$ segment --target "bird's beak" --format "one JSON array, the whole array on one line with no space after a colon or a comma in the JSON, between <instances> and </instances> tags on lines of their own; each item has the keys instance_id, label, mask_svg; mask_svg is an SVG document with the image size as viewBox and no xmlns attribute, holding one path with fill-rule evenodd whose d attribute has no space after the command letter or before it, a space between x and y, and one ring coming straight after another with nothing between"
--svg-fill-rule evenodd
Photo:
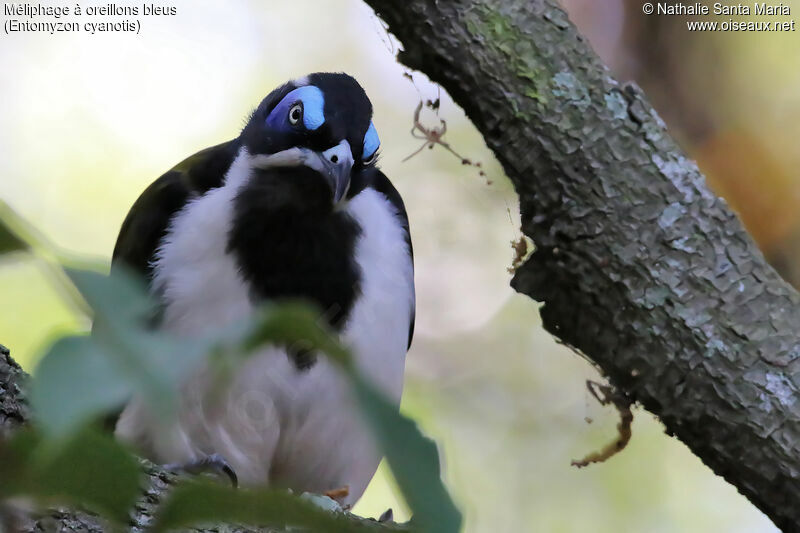
<instances>
[{"instance_id":1,"label":"bird's beak","mask_svg":"<svg viewBox=\"0 0 800 533\"><path fill-rule=\"evenodd\" d=\"M351 149L348 141L342 140L339 144L321 153L314 152L318 157L322 168L320 169L312 164L307 165L320 171L326 178L332 190L334 204L338 204L346 195L350 185L351 170L353 165L353 159Z\"/></svg>"},{"instance_id":2,"label":"bird's beak","mask_svg":"<svg viewBox=\"0 0 800 533\"><path fill-rule=\"evenodd\" d=\"M324 176L332 191L334 204L338 204L345 196L350 186L350 174L353 164L353 159L349 143L343 139L339 144L322 152L318 152L307 148L295 147L273 154L262 154L254 156L251 161L251 165L255 168L264 169L305 165L315 170Z\"/></svg>"}]
</instances>

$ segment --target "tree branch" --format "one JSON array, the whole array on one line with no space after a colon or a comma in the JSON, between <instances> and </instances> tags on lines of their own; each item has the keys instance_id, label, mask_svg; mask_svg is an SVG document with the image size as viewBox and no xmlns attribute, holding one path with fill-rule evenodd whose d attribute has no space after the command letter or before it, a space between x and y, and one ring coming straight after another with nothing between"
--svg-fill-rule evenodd
<instances>
[{"instance_id":1,"label":"tree branch","mask_svg":"<svg viewBox=\"0 0 800 533\"><path fill-rule=\"evenodd\" d=\"M441 84L465 110L499 160L519 194L524 232L536 243L536 251L516 273L511 286L545 304L540 311L546 329L593 360L612 382L663 420L668 433L679 437L713 470L730 482L786 531L800 531L800 412L798 408L800 297L772 270L725 202L711 193L698 169L667 134L664 125L636 86L617 84L553 0L404 0L367 0L405 46L398 59Z\"/></svg>"},{"instance_id":2,"label":"tree branch","mask_svg":"<svg viewBox=\"0 0 800 533\"><path fill-rule=\"evenodd\" d=\"M0 345L0 439L6 438L11 432L24 424L29 418L28 406L23 393L24 386L27 376L21 368L10 356L9 350L4 346Z\"/></svg>"}]
</instances>

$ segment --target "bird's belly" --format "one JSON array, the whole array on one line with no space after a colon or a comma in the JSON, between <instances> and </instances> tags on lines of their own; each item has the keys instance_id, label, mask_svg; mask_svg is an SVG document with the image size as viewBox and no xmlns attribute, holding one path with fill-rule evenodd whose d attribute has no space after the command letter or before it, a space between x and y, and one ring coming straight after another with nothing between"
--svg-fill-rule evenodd
<instances>
[{"instance_id":1,"label":"bird's belly","mask_svg":"<svg viewBox=\"0 0 800 533\"><path fill-rule=\"evenodd\" d=\"M335 366L327 360L322 360L306 371L300 371L295 380L296 388L293 395L285 407L286 416L281 425L281 436L272 461L269 482L274 485L290 487L297 491L323 492L347 486L350 492L344 503L354 503L362 494L378 466L380 455L374 443L371 433L365 424L348 383ZM402 373L394 378L402 385Z\"/></svg>"},{"instance_id":2,"label":"bird's belly","mask_svg":"<svg viewBox=\"0 0 800 533\"><path fill-rule=\"evenodd\" d=\"M152 417L142 402L134 401L126 409L117 428L118 436L141 447L146 455L160 463L185 463L213 453L222 454L238 474L241 484L251 486L267 485L289 487L296 491L322 492L347 486L350 493L343 503L354 503L362 494L377 468L380 458L370 432L364 424L346 379L332 362L320 357L309 370L299 370L284 351L272 348L252 357L238 371L222 394L205 371L195 377L183 388L177 422L165 427ZM391 376L382 376L383 382L391 382L395 391L402 388L402 365L392 365L400 369ZM393 350L396 358L404 358L405 346Z\"/></svg>"}]
</instances>

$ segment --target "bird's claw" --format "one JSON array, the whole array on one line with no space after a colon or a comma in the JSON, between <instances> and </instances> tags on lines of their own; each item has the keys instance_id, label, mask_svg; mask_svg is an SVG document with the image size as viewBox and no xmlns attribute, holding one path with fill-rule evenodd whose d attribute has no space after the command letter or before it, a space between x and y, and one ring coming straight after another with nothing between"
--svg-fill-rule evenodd
<instances>
[{"instance_id":1,"label":"bird's claw","mask_svg":"<svg viewBox=\"0 0 800 533\"><path fill-rule=\"evenodd\" d=\"M172 471L183 472L193 475L208 473L227 476L233 488L238 488L238 477L235 471L221 454L214 453L186 463L175 463L164 465L164 468Z\"/></svg>"}]
</instances>

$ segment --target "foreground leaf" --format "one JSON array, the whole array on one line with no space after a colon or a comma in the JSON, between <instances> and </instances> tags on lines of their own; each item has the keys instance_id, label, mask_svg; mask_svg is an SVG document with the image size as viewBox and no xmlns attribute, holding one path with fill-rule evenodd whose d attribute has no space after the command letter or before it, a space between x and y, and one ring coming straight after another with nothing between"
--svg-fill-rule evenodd
<instances>
[{"instance_id":1,"label":"foreground leaf","mask_svg":"<svg viewBox=\"0 0 800 533\"><path fill-rule=\"evenodd\" d=\"M60 503L84 506L118 523L125 522L138 496L140 472L138 462L118 443L108 436L89 430L82 431L61 445L55 448L30 428L17 433L11 440L0 443L0 499L18 496L29 496L44 504Z\"/></svg>"},{"instance_id":2,"label":"foreground leaf","mask_svg":"<svg viewBox=\"0 0 800 533\"><path fill-rule=\"evenodd\" d=\"M114 367L113 362L89 337L64 337L56 342L43 357L37 367L31 389L31 403L38 421L46 433L57 436L65 435L80 427L97 416L119 407L134 392L134 383L125 374Z\"/></svg>"},{"instance_id":3,"label":"foreground leaf","mask_svg":"<svg viewBox=\"0 0 800 533\"><path fill-rule=\"evenodd\" d=\"M458 533L461 528L462 517L442 481L438 453L435 443L423 435L415 423L403 415L377 391L356 374L352 372L351 377L361 408L379 443L386 456L389 466L406 501L413 513L412 524L421 531L433 533Z\"/></svg>"},{"instance_id":4,"label":"foreground leaf","mask_svg":"<svg viewBox=\"0 0 800 533\"><path fill-rule=\"evenodd\" d=\"M160 509L153 528L154 533L205 523L226 523L280 527L288 525L328 533L360 533L386 530L366 520L358 521L341 513L330 513L285 491L261 489L235 489L217 484L188 482L175 488Z\"/></svg>"},{"instance_id":5,"label":"foreground leaf","mask_svg":"<svg viewBox=\"0 0 800 533\"><path fill-rule=\"evenodd\" d=\"M30 247L17 233L12 227L18 225L19 218L5 202L0 201L0 256L10 253L20 251L24 251Z\"/></svg>"},{"instance_id":6,"label":"foreground leaf","mask_svg":"<svg viewBox=\"0 0 800 533\"><path fill-rule=\"evenodd\" d=\"M155 304L149 296L143 281L139 276L121 267L115 267L111 275L107 275L85 268L64 267L66 274L95 313L97 318L104 321L123 322L129 322L133 325L139 325L153 315L155 308Z\"/></svg>"},{"instance_id":7,"label":"foreground leaf","mask_svg":"<svg viewBox=\"0 0 800 533\"><path fill-rule=\"evenodd\" d=\"M57 342L40 361L32 387L32 400L37 418L46 433L63 436L79 428L93 416L117 409L127 400L136 395L148 402L153 412L165 419L174 414L180 382L203 360L206 348L202 342L179 339L150 328L149 323L156 309L139 278L117 269L110 277L90 270L66 268L66 273L95 316L92 336L67 339Z\"/></svg>"},{"instance_id":8,"label":"foreground leaf","mask_svg":"<svg viewBox=\"0 0 800 533\"><path fill-rule=\"evenodd\" d=\"M239 348L247 352L251 352L264 344L271 343L285 344L290 351L294 349L309 349L318 350L325 353L342 366L349 367L350 363L350 356L348 352L339 342L335 335L323 325L318 311L312 306L299 302L288 302L277 305L271 305L265 306L252 322L239 342Z\"/></svg>"}]
</instances>

